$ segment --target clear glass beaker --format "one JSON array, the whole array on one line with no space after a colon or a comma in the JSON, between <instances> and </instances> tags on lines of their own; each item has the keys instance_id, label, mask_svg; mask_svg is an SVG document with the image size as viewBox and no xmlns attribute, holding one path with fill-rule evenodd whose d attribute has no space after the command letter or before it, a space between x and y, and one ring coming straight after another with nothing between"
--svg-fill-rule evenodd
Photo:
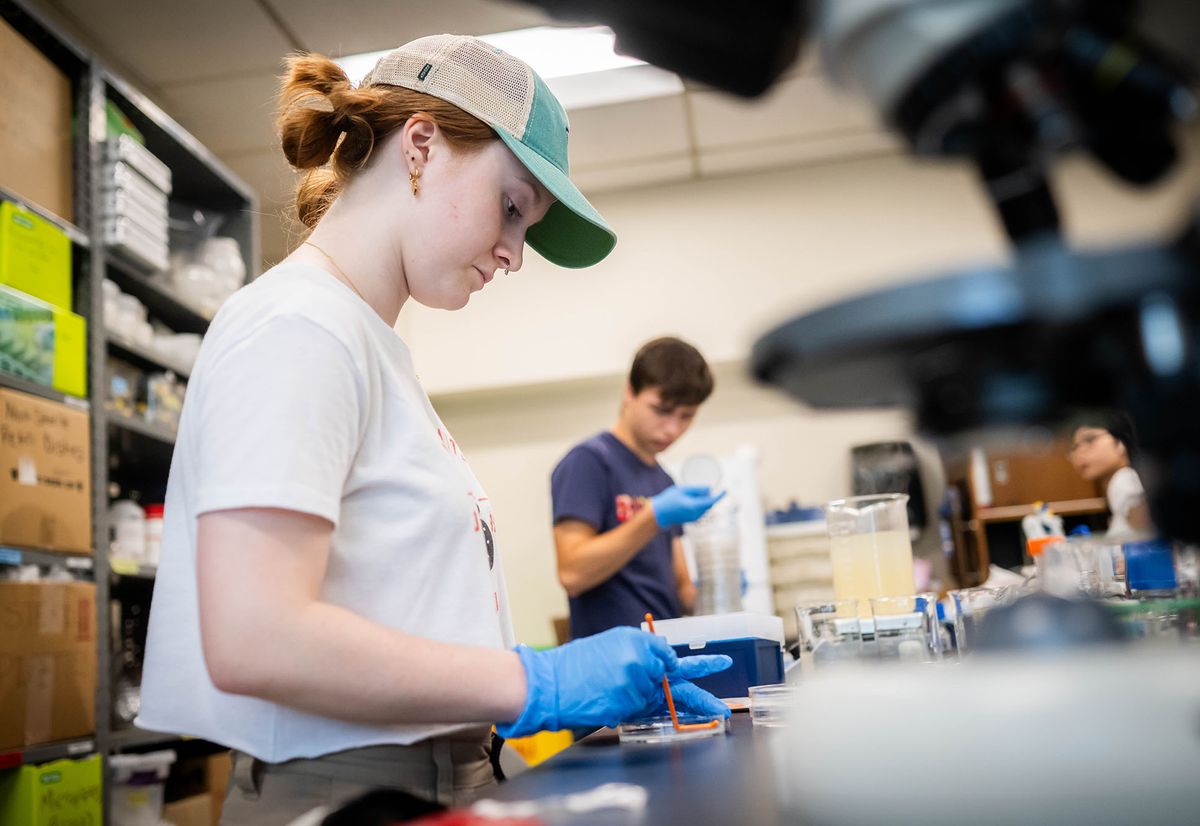
<instances>
[{"instance_id":1,"label":"clear glass beaker","mask_svg":"<svg viewBox=\"0 0 1200 826\"><path fill-rule=\"evenodd\" d=\"M789 713L797 698L799 689L799 684L772 684L749 687L748 691L750 702L751 725L773 728L786 727Z\"/></svg>"},{"instance_id":2,"label":"clear glass beaker","mask_svg":"<svg viewBox=\"0 0 1200 826\"><path fill-rule=\"evenodd\" d=\"M907 517L908 496L903 494L881 494L846 498L828 503L825 508L830 542L834 592L837 599L858 599L861 611L869 611L869 600L876 597L912 595L915 591L911 542Z\"/></svg>"},{"instance_id":3,"label":"clear glass beaker","mask_svg":"<svg viewBox=\"0 0 1200 826\"><path fill-rule=\"evenodd\" d=\"M800 640L801 661L815 668L858 660L863 654L862 637L858 599L832 600L800 603L795 609Z\"/></svg>"},{"instance_id":4,"label":"clear glass beaker","mask_svg":"<svg viewBox=\"0 0 1200 826\"><path fill-rule=\"evenodd\" d=\"M936 662L942 658L942 643L940 623L937 616L937 596L931 592L915 596L891 596L872 598L870 602L872 611L875 655L880 658L914 662Z\"/></svg>"},{"instance_id":5,"label":"clear glass beaker","mask_svg":"<svg viewBox=\"0 0 1200 826\"><path fill-rule=\"evenodd\" d=\"M953 590L949 592L955 635L955 645L959 658L969 654L975 647L978 641L979 627L989 610L1010 603L1011 596L1007 588L974 587L965 589Z\"/></svg>"}]
</instances>

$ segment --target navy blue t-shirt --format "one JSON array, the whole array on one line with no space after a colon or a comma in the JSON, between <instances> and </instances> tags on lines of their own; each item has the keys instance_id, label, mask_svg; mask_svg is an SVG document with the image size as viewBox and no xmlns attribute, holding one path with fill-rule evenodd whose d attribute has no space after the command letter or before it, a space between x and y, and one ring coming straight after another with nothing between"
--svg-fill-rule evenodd
<instances>
[{"instance_id":1,"label":"navy blue t-shirt","mask_svg":"<svg viewBox=\"0 0 1200 826\"><path fill-rule=\"evenodd\" d=\"M577 445L560 462L552 473L551 481L554 525L565 519L579 520L593 526L599 535L608 532L629 519L648 503L642 501L673 485L673 480L659 464L647 465L610 432L603 432ZM621 625L638 626L648 610L656 618L675 618L682 614L673 567L673 538L682 534L678 527L661 531L620 570L607 580L579 596L570 598L570 622L572 638L587 636Z\"/></svg>"}]
</instances>

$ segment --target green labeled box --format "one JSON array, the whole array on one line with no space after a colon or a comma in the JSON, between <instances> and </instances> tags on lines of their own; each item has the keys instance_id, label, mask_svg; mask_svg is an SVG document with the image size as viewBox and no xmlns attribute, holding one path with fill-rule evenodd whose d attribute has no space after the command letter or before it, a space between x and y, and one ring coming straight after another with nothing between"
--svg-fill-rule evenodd
<instances>
[{"instance_id":1,"label":"green labeled box","mask_svg":"<svg viewBox=\"0 0 1200 826\"><path fill-rule=\"evenodd\" d=\"M0 823L33 826L56 826L60 824L100 824L102 820L102 776L100 755L77 760L65 759L45 764L0 771Z\"/></svg>"},{"instance_id":2,"label":"green labeled box","mask_svg":"<svg viewBox=\"0 0 1200 826\"><path fill-rule=\"evenodd\" d=\"M0 371L53 388L70 395L86 397L86 320L81 316L48 304L20 291L0 285Z\"/></svg>"},{"instance_id":3,"label":"green labeled box","mask_svg":"<svg viewBox=\"0 0 1200 826\"><path fill-rule=\"evenodd\" d=\"M0 282L67 312L72 311L71 242L67 235L54 224L11 202L2 202L0 206Z\"/></svg>"}]
</instances>

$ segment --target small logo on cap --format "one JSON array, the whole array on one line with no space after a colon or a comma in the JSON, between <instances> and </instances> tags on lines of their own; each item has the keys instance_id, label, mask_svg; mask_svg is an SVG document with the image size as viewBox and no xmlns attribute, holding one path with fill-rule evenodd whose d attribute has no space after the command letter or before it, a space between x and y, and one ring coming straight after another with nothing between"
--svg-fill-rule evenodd
<instances>
[{"instance_id":1,"label":"small logo on cap","mask_svg":"<svg viewBox=\"0 0 1200 826\"><path fill-rule=\"evenodd\" d=\"M426 63L420 71L418 75L418 79L422 81L424 80L432 69L432 65L430 63Z\"/></svg>"}]
</instances>

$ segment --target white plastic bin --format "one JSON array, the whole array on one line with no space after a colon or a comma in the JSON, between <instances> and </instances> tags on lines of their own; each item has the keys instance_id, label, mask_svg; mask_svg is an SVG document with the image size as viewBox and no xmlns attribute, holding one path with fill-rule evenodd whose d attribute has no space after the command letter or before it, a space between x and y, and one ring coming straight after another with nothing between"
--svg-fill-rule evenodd
<instances>
[{"instance_id":1,"label":"white plastic bin","mask_svg":"<svg viewBox=\"0 0 1200 826\"><path fill-rule=\"evenodd\" d=\"M176 758L176 753L170 749L142 754L121 754L112 756L108 762L112 776L111 797L112 826L158 826L161 822L165 781Z\"/></svg>"}]
</instances>

